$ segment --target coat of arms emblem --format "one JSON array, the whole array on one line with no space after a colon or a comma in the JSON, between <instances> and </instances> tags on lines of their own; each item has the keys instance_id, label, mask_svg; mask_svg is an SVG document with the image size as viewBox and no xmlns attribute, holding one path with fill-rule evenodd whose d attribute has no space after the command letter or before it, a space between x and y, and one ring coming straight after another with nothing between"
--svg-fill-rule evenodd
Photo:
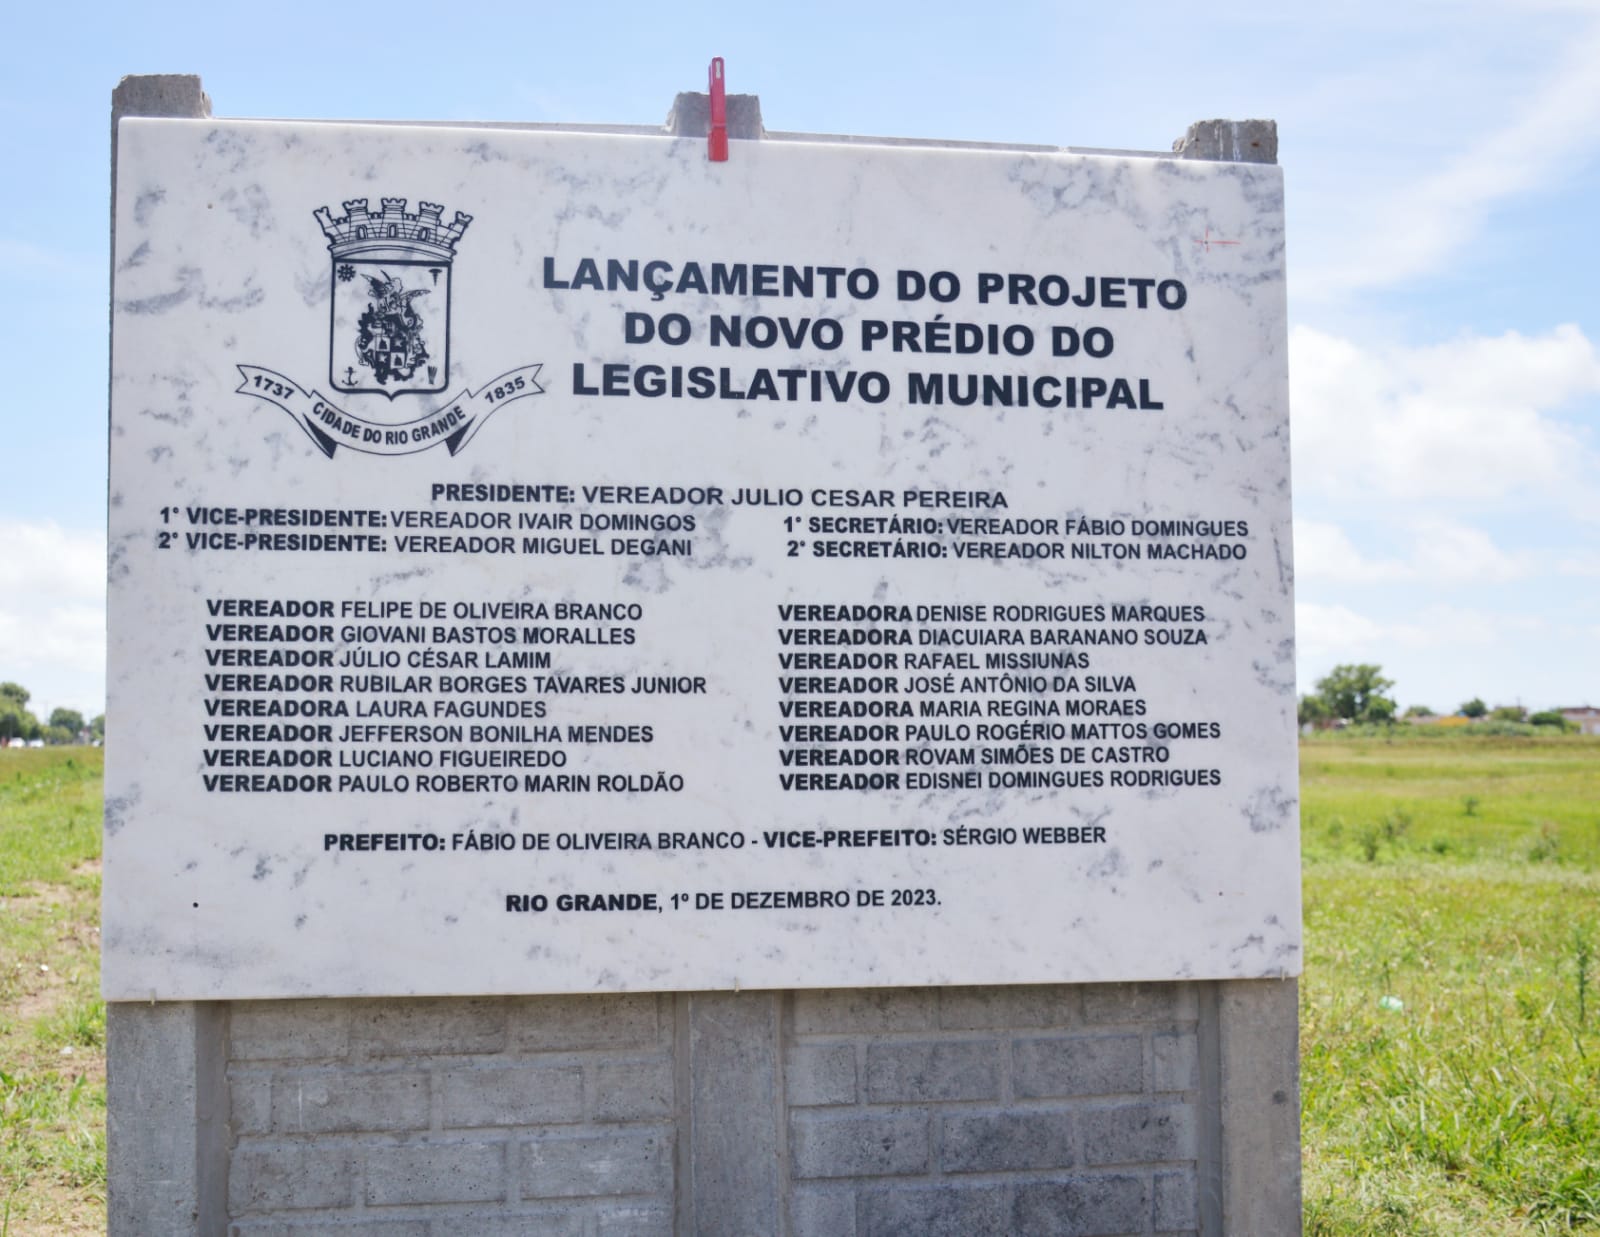
<instances>
[{"instance_id":1,"label":"coat of arms emblem","mask_svg":"<svg viewBox=\"0 0 1600 1237\"><path fill-rule=\"evenodd\" d=\"M365 198L343 202L345 215L335 218L326 206L313 212L327 239L331 263L331 289L329 379L335 391L351 395L380 395L391 401L404 394L438 397L451 382L451 275L456 246L473 218L460 210L446 223L441 205L423 201L412 214L405 198L383 198L376 213ZM443 445L451 456L462 450L500 407L544 392L537 379L543 363L524 364L486 379L476 390L458 386L454 396L391 409L387 415L369 416L354 408L274 368L241 363L239 392L267 402L286 412L330 460L340 447L373 455L406 455Z\"/></svg>"},{"instance_id":2,"label":"coat of arms emblem","mask_svg":"<svg viewBox=\"0 0 1600 1237\"><path fill-rule=\"evenodd\" d=\"M444 222L442 205L419 201L417 212L407 212L405 198L382 198L380 212L370 212L367 198L343 202L345 215L335 218L325 206L314 213L328 239L331 262L330 383L340 392L384 395L390 399L405 393L438 394L449 384L451 271L455 247L473 217L457 210L452 221Z\"/></svg>"}]
</instances>

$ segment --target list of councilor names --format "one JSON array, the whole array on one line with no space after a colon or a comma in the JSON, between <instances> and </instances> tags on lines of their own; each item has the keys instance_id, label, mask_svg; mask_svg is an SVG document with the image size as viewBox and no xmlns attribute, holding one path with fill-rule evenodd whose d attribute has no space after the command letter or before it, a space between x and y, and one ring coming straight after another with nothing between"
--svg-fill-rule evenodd
<instances>
[{"instance_id":1,"label":"list of councilor names","mask_svg":"<svg viewBox=\"0 0 1600 1237\"><path fill-rule=\"evenodd\" d=\"M1219 593L1200 584L1248 559L1253 544L1248 520L1234 516L1134 517L1025 507L1004 490L430 482L412 507L265 507L193 504L159 510L157 544L168 552L251 560L357 558L370 573L387 558L431 565L469 560L704 560L713 520L721 538L735 520L774 571L805 585L749 621L764 629L767 691L769 787L783 796L1112 789L1190 791L1224 784L1219 711L1162 689L1213 642ZM192 619L201 662L197 775L209 794L602 796L694 794L701 769L667 766L657 754L663 696L674 700L666 725L714 725L716 664L686 667L650 593L634 589L489 595L420 584L399 595L308 588L303 595L256 595L236 585L196 597ZM849 594L806 570L818 561L940 560L1070 569L1075 586L995 589L996 598ZM931 823L903 829L786 829L749 842L784 847L1017 842L1015 827ZM441 850L487 844L473 832L333 833L329 848ZM1166 594L1117 582L1127 563L1183 564ZM1103 844L1105 825L1030 826L1025 842ZM644 828L600 833L595 849L656 846ZM661 846L745 845L721 834L660 835Z\"/></svg>"}]
</instances>

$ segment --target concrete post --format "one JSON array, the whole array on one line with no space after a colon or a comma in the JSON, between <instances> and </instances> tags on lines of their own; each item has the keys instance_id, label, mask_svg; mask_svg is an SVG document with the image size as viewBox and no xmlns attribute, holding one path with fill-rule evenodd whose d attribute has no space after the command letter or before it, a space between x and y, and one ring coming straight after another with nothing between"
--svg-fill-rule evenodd
<instances>
[{"instance_id":1,"label":"concrete post","mask_svg":"<svg viewBox=\"0 0 1600 1237\"><path fill-rule=\"evenodd\" d=\"M680 1117L688 1126L678 1145L688 1154L679 1174L678 1231L716 1237L781 1232L785 1177L781 1146L785 1117L780 1075L781 995L773 992L748 993L694 993L680 996L679 1060L684 1073L680 1094Z\"/></svg>"},{"instance_id":2,"label":"concrete post","mask_svg":"<svg viewBox=\"0 0 1600 1237\"><path fill-rule=\"evenodd\" d=\"M226 1006L221 1003L110 1004L107 1011L108 1227L112 1234L162 1234L174 1237L210 1237L227 1232L226 1181L229 1149Z\"/></svg>"},{"instance_id":3,"label":"concrete post","mask_svg":"<svg viewBox=\"0 0 1600 1237\"><path fill-rule=\"evenodd\" d=\"M1277 162L1278 141L1276 123L1270 120L1251 120L1239 121L1211 120L1193 123L1183 137L1174 141L1173 149L1180 157L1218 161L1273 164Z\"/></svg>"},{"instance_id":4,"label":"concrete post","mask_svg":"<svg viewBox=\"0 0 1600 1237\"><path fill-rule=\"evenodd\" d=\"M1220 1134L1217 1170L1223 1203L1220 1223L1208 1231L1223 1234L1298 1234L1301 1230L1301 1172L1298 1081L1298 981L1289 979L1222 982L1210 986L1216 990L1219 1085L1216 1108Z\"/></svg>"},{"instance_id":5,"label":"concrete post","mask_svg":"<svg viewBox=\"0 0 1600 1237\"><path fill-rule=\"evenodd\" d=\"M229 1142L226 1073L226 1008L220 1004L154 1003L147 1005L111 1004L107 1010L108 1130L108 1231L118 1234L171 1234L175 1237L200 1237L227 1232L225 1188ZM112 91L111 253L114 264L118 121L124 116L207 117L212 110L197 75L126 76Z\"/></svg>"},{"instance_id":6,"label":"concrete post","mask_svg":"<svg viewBox=\"0 0 1600 1237\"><path fill-rule=\"evenodd\" d=\"M665 132L678 137L707 137L710 129L710 96L704 93L682 92L677 95L664 125ZM761 113L759 95L728 94L726 100L728 134L730 138L750 140L765 136Z\"/></svg>"}]
</instances>

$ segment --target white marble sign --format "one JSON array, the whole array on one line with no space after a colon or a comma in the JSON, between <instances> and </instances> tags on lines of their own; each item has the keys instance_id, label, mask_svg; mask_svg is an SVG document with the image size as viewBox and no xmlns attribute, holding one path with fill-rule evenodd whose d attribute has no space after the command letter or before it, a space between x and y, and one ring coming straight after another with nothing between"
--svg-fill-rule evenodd
<instances>
[{"instance_id":1,"label":"white marble sign","mask_svg":"<svg viewBox=\"0 0 1600 1237\"><path fill-rule=\"evenodd\" d=\"M104 991L118 1000L999 983L1278 976L1301 969L1281 177L1277 167L1154 158L777 141L736 143L729 163L708 163L704 142L654 137L298 123L126 120L120 126L114 300Z\"/></svg>"}]
</instances>

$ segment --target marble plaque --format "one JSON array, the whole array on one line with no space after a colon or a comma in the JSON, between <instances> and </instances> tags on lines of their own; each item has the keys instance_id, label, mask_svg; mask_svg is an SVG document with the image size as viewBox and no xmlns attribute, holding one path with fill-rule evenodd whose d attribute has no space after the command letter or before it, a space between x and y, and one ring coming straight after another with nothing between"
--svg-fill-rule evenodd
<instances>
[{"instance_id":1,"label":"marble plaque","mask_svg":"<svg viewBox=\"0 0 1600 1237\"><path fill-rule=\"evenodd\" d=\"M730 162L708 163L703 140L505 130L140 119L120 125L114 295L104 993L120 1000L1110 981L1291 976L1301 969L1281 176L1277 167L1144 157L779 141L735 143Z\"/></svg>"}]
</instances>

